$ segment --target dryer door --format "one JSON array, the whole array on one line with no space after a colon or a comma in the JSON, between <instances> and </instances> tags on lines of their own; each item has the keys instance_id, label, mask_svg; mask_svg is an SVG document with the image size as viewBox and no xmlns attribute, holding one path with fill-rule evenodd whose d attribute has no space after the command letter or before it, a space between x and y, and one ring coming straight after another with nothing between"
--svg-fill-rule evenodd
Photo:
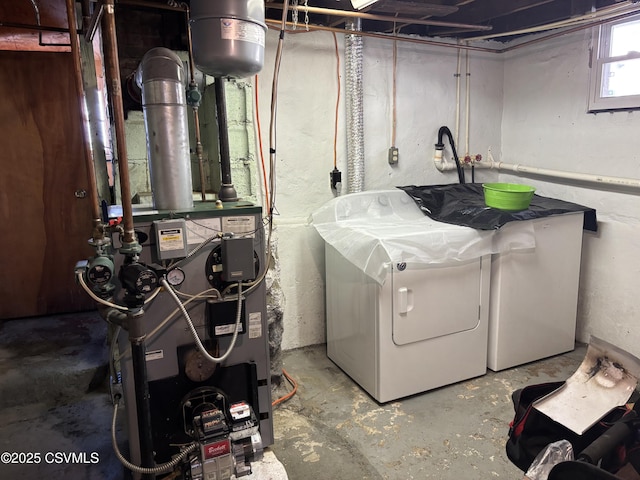
<instances>
[{"instance_id":1,"label":"dryer door","mask_svg":"<svg viewBox=\"0 0 640 480\"><path fill-rule=\"evenodd\" d=\"M481 258L471 261L402 269L403 265L394 265L392 277L393 305L393 340L396 345L403 345L473 329L478 326L480 316Z\"/></svg>"}]
</instances>

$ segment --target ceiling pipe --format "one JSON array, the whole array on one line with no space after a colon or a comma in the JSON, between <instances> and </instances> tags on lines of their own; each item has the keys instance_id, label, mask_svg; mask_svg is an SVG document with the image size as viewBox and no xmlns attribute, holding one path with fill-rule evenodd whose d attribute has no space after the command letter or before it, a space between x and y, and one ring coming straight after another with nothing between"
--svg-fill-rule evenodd
<instances>
[{"instance_id":1,"label":"ceiling pipe","mask_svg":"<svg viewBox=\"0 0 640 480\"><path fill-rule=\"evenodd\" d=\"M407 43L411 43L467 50L490 53L501 53L500 50L485 47L481 47L469 45L460 45L453 43L442 42L414 37L404 37L387 34L359 31L357 35L388 40L395 40ZM309 24L309 31L325 31L346 34L353 33L346 29L331 27L327 27ZM281 22L267 19L265 22L272 28L280 30ZM293 30L294 25L293 22L286 22L287 27L291 27L291 30L286 30L286 33L296 34L297 33L307 33L302 30Z\"/></svg>"},{"instance_id":2,"label":"ceiling pipe","mask_svg":"<svg viewBox=\"0 0 640 480\"><path fill-rule=\"evenodd\" d=\"M37 25L18 23L12 22L0 21L0 27L33 30L42 32L43 31L49 32L64 33L69 33L69 29L62 27L55 27L51 26Z\"/></svg>"},{"instance_id":3,"label":"ceiling pipe","mask_svg":"<svg viewBox=\"0 0 640 480\"><path fill-rule=\"evenodd\" d=\"M367 13L317 7L306 6L290 6L291 10L296 10L308 13L322 14L330 16L338 16L352 18L358 18L366 20L383 21L387 22L433 26L439 26L457 28L462 28L470 30L488 31L493 29L489 26L432 20L417 19L405 17L400 17L372 14ZM266 8L283 9L282 4L275 5L267 4Z\"/></svg>"},{"instance_id":4,"label":"ceiling pipe","mask_svg":"<svg viewBox=\"0 0 640 480\"><path fill-rule=\"evenodd\" d=\"M589 23L603 19L609 19L618 15L633 12L637 13L639 9L633 4L624 1L624 4L620 4L602 8L602 9L586 14L538 26L514 31L491 34L480 36L467 38L466 41L488 40L508 36L535 33L555 29L555 28L572 27L584 23Z\"/></svg>"},{"instance_id":5,"label":"ceiling pipe","mask_svg":"<svg viewBox=\"0 0 640 480\"><path fill-rule=\"evenodd\" d=\"M582 30L598 26L612 21L619 20L639 14L637 9L636 11L627 12L596 21L590 22L587 24L580 25L551 34L538 38L527 41L502 49L497 53L505 53L511 51L530 45L538 43Z\"/></svg>"},{"instance_id":6,"label":"ceiling pipe","mask_svg":"<svg viewBox=\"0 0 640 480\"><path fill-rule=\"evenodd\" d=\"M158 3L150 1L142 0L115 0L116 5L122 5L137 6L146 8L150 8L160 10L166 10L178 12L184 12L185 8L179 5L173 5L168 2L162 3Z\"/></svg>"},{"instance_id":7,"label":"ceiling pipe","mask_svg":"<svg viewBox=\"0 0 640 480\"><path fill-rule=\"evenodd\" d=\"M498 54L509 52L523 47L538 43L582 30L598 26L610 22L630 17L639 14L640 8L615 15L609 15L605 18L583 24L544 36L503 48L492 48L443 42L413 37L405 37L388 34L361 31L358 35L386 40L397 41L448 48ZM348 34L348 30L340 28L319 26L320 25L308 25L309 31L325 31ZM266 20L267 26L280 25L280 23L270 20ZM287 33L305 33L301 31L288 30ZM291 22L286 22L289 28L295 25ZM516 32L509 32L512 36Z\"/></svg>"},{"instance_id":8,"label":"ceiling pipe","mask_svg":"<svg viewBox=\"0 0 640 480\"><path fill-rule=\"evenodd\" d=\"M81 100L80 111L81 113L84 160L88 184L88 194L91 207L91 212L93 225L92 238L94 242L100 241L104 239L104 225L101 219L101 215L94 163L87 128L88 122L82 73L80 48L76 24L75 5L74 0L66 0L67 16L74 69L74 81L78 95Z\"/></svg>"}]
</instances>

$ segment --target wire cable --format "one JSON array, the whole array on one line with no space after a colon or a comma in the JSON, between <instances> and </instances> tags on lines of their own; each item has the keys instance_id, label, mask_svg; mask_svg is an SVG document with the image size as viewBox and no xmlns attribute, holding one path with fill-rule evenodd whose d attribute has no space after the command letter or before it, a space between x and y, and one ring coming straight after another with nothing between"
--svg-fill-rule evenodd
<instances>
[{"instance_id":1,"label":"wire cable","mask_svg":"<svg viewBox=\"0 0 640 480\"><path fill-rule=\"evenodd\" d=\"M292 386L293 390L287 394L272 402L272 407L273 407L288 400L294 396L297 392L298 386L297 382L287 373L285 369L283 369L282 372L285 377Z\"/></svg>"},{"instance_id":2,"label":"wire cable","mask_svg":"<svg viewBox=\"0 0 640 480\"><path fill-rule=\"evenodd\" d=\"M99 297L88 287L81 272L77 272L77 279L79 283L85 291L92 299L101 304L108 307L123 311L129 311L129 307L121 305L119 305ZM146 304L150 302L160 293L160 289L158 287L150 296L145 299L144 303Z\"/></svg>"},{"instance_id":3,"label":"wire cable","mask_svg":"<svg viewBox=\"0 0 640 480\"><path fill-rule=\"evenodd\" d=\"M216 288L212 288L194 295L191 295L180 292L180 295L191 297L181 304L185 306L194 301L200 299L215 298L219 299L223 297ZM181 311L178 307L166 316L164 320L150 332L145 337L146 341L148 341L160 331L171 319L175 315ZM115 358L119 360L127 354L130 350L130 344L124 351ZM177 294L179 293L175 290L172 290ZM213 295L209 295L209 293L213 293Z\"/></svg>"},{"instance_id":4,"label":"wire cable","mask_svg":"<svg viewBox=\"0 0 640 480\"><path fill-rule=\"evenodd\" d=\"M259 111L258 75L255 75L255 109L257 132L259 150L262 169L262 174L264 187L265 203L266 211L269 212L270 211L270 207L269 190L267 180L267 173L265 165L261 129L261 125Z\"/></svg>"},{"instance_id":5,"label":"wire cable","mask_svg":"<svg viewBox=\"0 0 640 480\"><path fill-rule=\"evenodd\" d=\"M238 335L241 321L242 305L242 285L239 281L237 285L238 291L238 304L234 332L231 342L224 355L220 357L215 357L211 356L202 343L190 317L186 309L178 297L169 283L164 278L160 280L161 285L166 289L176 303L187 323L198 349L206 359L213 363L220 363L227 359L233 351Z\"/></svg>"},{"instance_id":6,"label":"wire cable","mask_svg":"<svg viewBox=\"0 0 640 480\"><path fill-rule=\"evenodd\" d=\"M153 467L141 467L130 462L123 456L119 449L116 438L117 416L120 399L115 402L112 419L111 434L112 446L115 454L119 461L128 469L134 472L146 475L155 475L168 472L172 470L186 457L198 447L197 443L190 444L174 458L170 461Z\"/></svg>"}]
</instances>

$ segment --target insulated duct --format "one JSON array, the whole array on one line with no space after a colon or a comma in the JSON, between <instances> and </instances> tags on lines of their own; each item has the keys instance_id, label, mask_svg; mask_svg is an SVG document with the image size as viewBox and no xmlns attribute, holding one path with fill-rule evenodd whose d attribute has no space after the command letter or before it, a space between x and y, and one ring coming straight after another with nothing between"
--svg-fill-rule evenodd
<instances>
[{"instance_id":1,"label":"insulated duct","mask_svg":"<svg viewBox=\"0 0 640 480\"><path fill-rule=\"evenodd\" d=\"M363 114L363 37L358 34L346 34L345 39L345 47L346 95L345 93L347 124L347 193L356 193L364 190L364 137ZM352 31L361 31L361 20L357 18L346 21L346 29Z\"/></svg>"},{"instance_id":2,"label":"insulated duct","mask_svg":"<svg viewBox=\"0 0 640 480\"><path fill-rule=\"evenodd\" d=\"M136 84L141 87L151 185L154 201L154 207L159 210L171 210L188 209L193 207L192 181L190 161L189 137L185 88L186 80L183 64L178 55L168 49L160 47L149 50L144 56L136 72Z\"/></svg>"}]
</instances>

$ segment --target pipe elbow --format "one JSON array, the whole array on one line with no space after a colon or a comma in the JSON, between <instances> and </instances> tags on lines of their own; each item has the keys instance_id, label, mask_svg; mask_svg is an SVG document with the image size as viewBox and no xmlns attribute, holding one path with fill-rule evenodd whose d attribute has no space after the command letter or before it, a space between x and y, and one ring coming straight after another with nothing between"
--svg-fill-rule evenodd
<instances>
[{"instance_id":1,"label":"pipe elbow","mask_svg":"<svg viewBox=\"0 0 640 480\"><path fill-rule=\"evenodd\" d=\"M441 148L438 143L436 146L434 153L434 157L433 158L434 164L437 170L441 171L441 172L445 170L445 165L446 163L444 159L443 152L443 145Z\"/></svg>"},{"instance_id":2,"label":"pipe elbow","mask_svg":"<svg viewBox=\"0 0 640 480\"><path fill-rule=\"evenodd\" d=\"M123 312L111 307L102 306L97 309L102 318L107 322L121 327L126 330L128 329L128 317L127 313Z\"/></svg>"},{"instance_id":3,"label":"pipe elbow","mask_svg":"<svg viewBox=\"0 0 640 480\"><path fill-rule=\"evenodd\" d=\"M136 83L145 97L145 90L144 85L153 82L174 82L184 86L186 85L186 75L182 60L176 53L169 49L162 47L157 47L149 50L143 57L136 71L135 76Z\"/></svg>"}]
</instances>

